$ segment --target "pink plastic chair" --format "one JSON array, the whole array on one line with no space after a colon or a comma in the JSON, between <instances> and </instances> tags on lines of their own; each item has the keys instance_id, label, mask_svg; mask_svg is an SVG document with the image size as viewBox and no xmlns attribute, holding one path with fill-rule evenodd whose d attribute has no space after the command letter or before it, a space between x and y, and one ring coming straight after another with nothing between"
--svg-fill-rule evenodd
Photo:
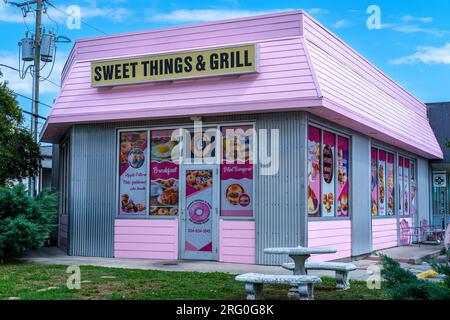
<instances>
[{"instance_id":1,"label":"pink plastic chair","mask_svg":"<svg viewBox=\"0 0 450 320\"><path fill-rule=\"evenodd\" d=\"M408 223L405 219L402 219L400 223L400 245L403 246L408 246L412 244L411 229Z\"/></svg>"}]
</instances>

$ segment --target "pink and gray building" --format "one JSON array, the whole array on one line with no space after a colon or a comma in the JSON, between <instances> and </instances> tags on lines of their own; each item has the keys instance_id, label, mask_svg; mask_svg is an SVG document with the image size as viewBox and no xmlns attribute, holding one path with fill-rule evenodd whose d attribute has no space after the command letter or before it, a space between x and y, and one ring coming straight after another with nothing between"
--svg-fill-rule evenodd
<instances>
[{"instance_id":1,"label":"pink and gray building","mask_svg":"<svg viewBox=\"0 0 450 320\"><path fill-rule=\"evenodd\" d=\"M443 154L428 121L426 105L383 73L344 42L301 10L231 20L83 39L75 43L62 74L62 88L42 132L41 140L59 145L59 244L69 255L126 258L169 259L194 259L257 264L279 264L283 257L264 255L263 248L281 246L335 247L338 253L314 258L331 260L361 256L376 250L407 244L401 227L417 225L419 219L430 218L430 160L442 159ZM232 161L223 160L235 150L242 151L243 157ZM201 120L202 128L195 127Z\"/></svg>"}]
</instances>

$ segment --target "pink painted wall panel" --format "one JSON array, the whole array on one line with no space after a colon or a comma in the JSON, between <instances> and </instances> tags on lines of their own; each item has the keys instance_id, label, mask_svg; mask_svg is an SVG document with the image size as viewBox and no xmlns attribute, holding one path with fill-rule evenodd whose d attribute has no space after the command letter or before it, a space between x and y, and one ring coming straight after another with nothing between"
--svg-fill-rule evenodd
<instances>
[{"instance_id":1,"label":"pink painted wall panel","mask_svg":"<svg viewBox=\"0 0 450 320\"><path fill-rule=\"evenodd\" d=\"M116 219L114 233L114 257L119 258L135 258L158 259L178 259L178 219Z\"/></svg>"},{"instance_id":2,"label":"pink painted wall panel","mask_svg":"<svg viewBox=\"0 0 450 320\"><path fill-rule=\"evenodd\" d=\"M398 231L397 226L397 218L387 218L385 219L372 219L372 250L379 250L398 246L398 240L397 235Z\"/></svg>"},{"instance_id":3,"label":"pink painted wall panel","mask_svg":"<svg viewBox=\"0 0 450 320\"><path fill-rule=\"evenodd\" d=\"M308 247L328 247L337 249L337 254L312 255L309 261L318 262L328 261L351 257L351 220L334 220L332 221L308 221Z\"/></svg>"},{"instance_id":4,"label":"pink painted wall panel","mask_svg":"<svg viewBox=\"0 0 450 320\"><path fill-rule=\"evenodd\" d=\"M256 262L256 254L255 223L254 221L239 220L227 220L221 219L219 223L219 235L220 239L219 241L220 245L219 252L219 261L224 262L255 264Z\"/></svg>"}]
</instances>

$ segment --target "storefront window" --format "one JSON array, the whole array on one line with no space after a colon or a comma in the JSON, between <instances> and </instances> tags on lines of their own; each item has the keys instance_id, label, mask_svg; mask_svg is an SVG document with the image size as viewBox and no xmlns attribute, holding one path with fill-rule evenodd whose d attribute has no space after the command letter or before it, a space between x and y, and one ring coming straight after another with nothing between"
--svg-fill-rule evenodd
<instances>
[{"instance_id":1,"label":"storefront window","mask_svg":"<svg viewBox=\"0 0 450 320\"><path fill-rule=\"evenodd\" d=\"M350 139L338 136L338 166L337 189L337 193L338 197L337 202L337 215L340 217L348 217L349 213L348 211L349 207L348 195L349 191L349 140Z\"/></svg>"},{"instance_id":2,"label":"storefront window","mask_svg":"<svg viewBox=\"0 0 450 320\"><path fill-rule=\"evenodd\" d=\"M150 132L151 150L150 175L151 182L150 191L150 215L163 216L173 216L178 214L179 208L179 145L178 134L179 130L154 130Z\"/></svg>"},{"instance_id":3,"label":"storefront window","mask_svg":"<svg viewBox=\"0 0 450 320\"><path fill-rule=\"evenodd\" d=\"M378 157L378 149L374 148L372 148L371 153L371 215L374 216L378 216L379 212L378 211Z\"/></svg>"},{"instance_id":4,"label":"storefront window","mask_svg":"<svg viewBox=\"0 0 450 320\"><path fill-rule=\"evenodd\" d=\"M416 194L417 190L416 177L416 166L415 161L404 157L399 157L398 162L398 169L399 203L399 215L406 217L414 215L416 212Z\"/></svg>"},{"instance_id":5,"label":"storefront window","mask_svg":"<svg viewBox=\"0 0 450 320\"><path fill-rule=\"evenodd\" d=\"M216 128L205 128L200 131L195 129L184 130L184 144L183 148L184 152L184 164L213 164L217 163L216 156L216 138L217 132Z\"/></svg>"},{"instance_id":6,"label":"storefront window","mask_svg":"<svg viewBox=\"0 0 450 320\"><path fill-rule=\"evenodd\" d=\"M120 208L119 213L124 215L135 214L144 215L148 214L147 205L147 193L148 165L147 130L143 131L124 131L119 134L120 145L119 162L119 180Z\"/></svg>"},{"instance_id":7,"label":"storefront window","mask_svg":"<svg viewBox=\"0 0 450 320\"><path fill-rule=\"evenodd\" d=\"M395 192L394 187L395 181L394 154L378 148L372 148L371 155L371 216L376 217L392 216L395 215Z\"/></svg>"},{"instance_id":8,"label":"storefront window","mask_svg":"<svg viewBox=\"0 0 450 320\"><path fill-rule=\"evenodd\" d=\"M395 192L394 188L395 182L394 161L394 154L390 153L387 153L387 162L386 166L387 178L387 213L390 217L391 216L395 215Z\"/></svg>"},{"instance_id":9,"label":"storefront window","mask_svg":"<svg viewBox=\"0 0 450 320\"><path fill-rule=\"evenodd\" d=\"M410 184L410 212L413 217L416 213L416 189L417 191L416 179L415 162L411 160L410 165L410 177L411 175Z\"/></svg>"},{"instance_id":10,"label":"storefront window","mask_svg":"<svg viewBox=\"0 0 450 320\"><path fill-rule=\"evenodd\" d=\"M308 130L308 165L307 169L308 179L308 193L307 195L308 213L310 217L348 217L349 213L349 199L348 195L349 189L349 139L332 132L320 129L311 125Z\"/></svg>"},{"instance_id":11,"label":"storefront window","mask_svg":"<svg viewBox=\"0 0 450 320\"><path fill-rule=\"evenodd\" d=\"M398 193L399 195L398 200L399 198L398 205L398 212L401 217L403 214L403 210L404 200L403 202L404 197L403 192L404 188L403 179L403 171L404 159L403 157L399 157L398 160L398 169L397 167L398 173Z\"/></svg>"},{"instance_id":12,"label":"storefront window","mask_svg":"<svg viewBox=\"0 0 450 320\"><path fill-rule=\"evenodd\" d=\"M253 217L253 154L252 150L253 146L253 126L228 126L226 127L221 127L222 143L222 160L220 166L221 192L220 200L221 202L221 216L238 217Z\"/></svg>"},{"instance_id":13,"label":"storefront window","mask_svg":"<svg viewBox=\"0 0 450 320\"><path fill-rule=\"evenodd\" d=\"M335 155L335 141L336 137L335 134L325 131L323 131L322 155L322 217L333 217L335 214L334 210L335 200L335 182L334 175L335 167L334 163Z\"/></svg>"}]
</instances>

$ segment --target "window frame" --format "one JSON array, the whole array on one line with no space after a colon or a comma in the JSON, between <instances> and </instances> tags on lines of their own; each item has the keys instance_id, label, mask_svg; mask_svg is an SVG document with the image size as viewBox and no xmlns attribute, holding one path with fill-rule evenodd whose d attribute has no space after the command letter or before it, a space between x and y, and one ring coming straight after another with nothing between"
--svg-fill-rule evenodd
<instances>
[{"instance_id":1,"label":"window frame","mask_svg":"<svg viewBox=\"0 0 450 320\"><path fill-rule=\"evenodd\" d=\"M336 178L334 185L335 194L334 201L334 217L312 217L306 212L308 222L309 221L339 221L352 220L353 212L353 199L351 186L352 182L352 136L348 133L344 131L310 119L307 123L307 129L310 126L314 127L320 130L321 160L320 158L321 180L321 192L319 201L322 202L322 195L323 191L322 184L322 174L323 156L322 152L323 136L323 132L326 131L335 135L334 169L333 170L337 169L338 141L338 137L342 137L348 139L348 179L349 183L348 198L350 200L350 204L348 210L348 216L342 217L337 216L337 198L336 194L338 182ZM307 134L305 138L308 145L308 129ZM307 192L305 195L307 199Z\"/></svg>"},{"instance_id":2,"label":"window frame","mask_svg":"<svg viewBox=\"0 0 450 320\"><path fill-rule=\"evenodd\" d=\"M144 219L167 220L175 219L179 220L180 214L172 216L164 216L150 215L150 170L148 170L147 187L147 202L148 214L133 214L125 215L120 213L119 196L120 198L120 178L116 171L119 165L120 143L120 133L131 131L147 131L148 142L149 144L148 150L149 160L148 167L150 168L151 132L155 130L178 130L176 129L187 130L191 129L195 126L190 122L181 122L177 125L163 125L153 124L134 126L122 126L114 128L116 132L115 147L115 192L115 219ZM256 120L246 120L244 121L202 121L203 128L213 128L220 132L220 128L226 126L251 126L253 130L256 130ZM222 141L216 137L216 149L218 148L219 152L216 151L216 161L213 163L202 163L205 165L217 165L218 175L220 181L220 165L222 158ZM220 216L221 205L220 195L217 205L219 212L219 219L226 220L255 221L255 206L253 209L253 213L251 217L240 217ZM257 148L255 143L253 143L253 153L254 177L252 183L252 197L255 199L256 190L255 189L256 181L255 177L257 169L255 161ZM186 164L184 160L184 138L181 134L181 141L179 167L180 183L181 181L181 172L182 166ZM179 199L179 213L181 208L181 199ZM218 190L221 192L221 185Z\"/></svg>"}]
</instances>

